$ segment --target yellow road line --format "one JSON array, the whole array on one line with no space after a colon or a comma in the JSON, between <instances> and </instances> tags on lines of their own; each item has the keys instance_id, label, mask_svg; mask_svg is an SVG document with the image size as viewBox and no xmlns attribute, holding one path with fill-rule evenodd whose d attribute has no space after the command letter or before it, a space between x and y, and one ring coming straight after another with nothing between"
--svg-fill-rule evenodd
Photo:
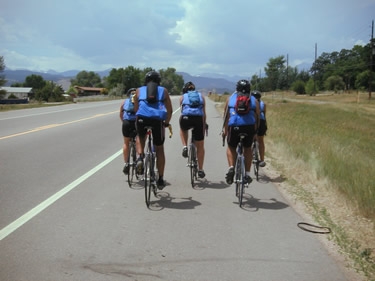
<instances>
[{"instance_id":1,"label":"yellow road line","mask_svg":"<svg viewBox=\"0 0 375 281\"><path fill-rule=\"evenodd\" d=\"M61 126L67 125L84 121L96 118L101 117L115 113L119 112L117 111L113 111L108 113L103 114L99 114L89 117L71 121L63 123L51 124L40 127L35 128L28 131L18 133L6 136L0 137L0 140L2 140L6 139L23 135L27 134L44 130L54 128Z\"/></svg>"}]
</instances>

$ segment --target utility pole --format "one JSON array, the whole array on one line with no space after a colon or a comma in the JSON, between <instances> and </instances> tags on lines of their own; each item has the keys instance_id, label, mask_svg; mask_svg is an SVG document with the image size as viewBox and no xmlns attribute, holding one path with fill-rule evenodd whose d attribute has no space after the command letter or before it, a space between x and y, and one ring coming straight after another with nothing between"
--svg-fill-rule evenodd
<instances>
[{"instance_id":1,"label":"utility pole","mask_svg":"<svg viewBox=\"0 0 375 281\"><path fill-rule=\"evenodd\" d=\"M316 80L315 82L316 78L316 69L315 71L316 66L314 69L313 78L314 84L313 95L317 94L316 93ZM314 63L316 63L317 57L317 43L315 43L315 58Z\"/></svg>"},{"instance_id":2,"label":"utility pole","mask_svg":"<svg viewBox=\"0 0 375 281\"><path fill-rule=\"evenodd\" d=\"M375 51L374 42L373 34L374 30L374 21L373 19L372 24L371 38L370 45L370 64L369 81L369 99L371 99L372 91L372 85L373 67L373 63L374 65L373 59Z\"/></svg>"},{"instance_id":3,"label":"utility pole","mask_svg":"<svg viewBox=\"0 0 375 281\"><path fill-rule=\"evenodd\" d=\"M289 68L288 70L289 66L289 56L287 53L287 58L286 73L286 78L287 90L289 90L289 77L288 72Z\"/></svg>"}]
</instances>

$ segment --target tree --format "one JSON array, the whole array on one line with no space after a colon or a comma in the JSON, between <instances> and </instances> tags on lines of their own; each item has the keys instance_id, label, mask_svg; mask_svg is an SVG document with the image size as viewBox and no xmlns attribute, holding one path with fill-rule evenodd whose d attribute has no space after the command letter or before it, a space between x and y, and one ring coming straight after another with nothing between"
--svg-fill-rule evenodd
<instances>
[{"instance_id":1,"label":"tree","mask_svg":"<svg viewBox=\"0 0 375 281\"><path fill-rule=\"evenodd\" d=\"M342 78L343 77L341 77L337 75L333 75L326 80L324 84L326 90L332 90L336 92L340 90L344 90L345 88L345 84Z\"/></svg>"},{"instance_id":2,"label":"tree","mask_svg":"<svg viewBox=\"0 0 375 281\"><path fill-rule=\"evenodd\" d=\"M170 95L180 95L184 84L184 80L182 76L177 74L176 73L176 69L174 68L167 68L166 70L160 69L159 72L161 76L161 85L166 88L169 91Z\"/></svg>"},{"instance_id":3,"label":"tree","mask_svg":"<svg viewBox=\"0 0 375 281\"><path fill-rule=\"evenodd\" d=\"M302 81L302 80L299 80L295 81L292 85L292 90L296 92L298 94L303 95L301 94L306 94L305 86L305 82Z\"/></svg>"},{"instance_id":4,"label":"tree","mask_svg":"<svg viewBox=\"0 0 375 281\"><path fill-rule=\"evenodd\" d=\"M317 86L313 78L312 77L306 82L305 87L306 93L310 95L315 95L319 90L318 84Z\"/></svg>"},{"instance_id":5,"label":"tree","mask_svg":"<svg viewBox=\"0 0 375 281\"><path fill-rule=\"evenodd\" d=\"M35 99L41 102L43 101L46 102L57 102L65 100L63 96L64 92L64 91L61 85L56 84L52 81L47 81L45 86L41 89L38 89L35 94Z\"/></svg>"},{"instance_id":6,"label":"tree","mask_svg":"<svg viewBox=\"0 0 375 281\"><path fill-rule=\"evenodd\" d=\"M5 76L1 73L3 73L5 69L5 65L3 56L0 56L0 87L4 85L7 81L5 80ZM4 90L0 90L0 99L1 99L5 96L6 92Z\"/></svg>"},{"instance_id":7,"label":"tree","mask_svg":"<svg viewBox=\"0 0 375 281\"><path fill-rule=\"evenodd\" d=\"M111 88L108 94L110 96L121 96L126 92L123 84L119 83L118 83L116 87Z\"/></svg>"},{"instance_id":8,"label":"tree","mask_svg":"<svg viewBox=\"0 0 375 281\"><path fill-rule=\"evenodd\" d=\"M6 85L4 84L8 81L5 80L5 75L3 75L3 73L5 69L5 64L3 56L0 56L0 86Z\"/></svg>"},{"instance_id":9,"label":"tree","mask_svg":"<svg viewBox=\"0 0 375 281\"><path fill-rule=\"evenodd\" d=\"M25 78L25 82L23 84L24 87L30 87L34 90L42 89L46 84L46 82L42 76L33 74L31 75L30 75Z\"/></svg>"},{"instance_id":10,"label":"tree","mask_svg":"<svg viewBox=\"0 0 375 281\"><path fill-rule=\"evenodd\" d=\"M356 89L363 90L365 90L369 88L369 81L372 81L371 86L372 89L375 89L375 74L374 72L370 72L370 70L366 70L358 74L356 78L356 83L355 85ZM372 75L372 79L370 79L370 75Z\"/></svg>"},{"instance_id":11,"label":"tree","mask_svg":"<svg viewBox=\"0 0 375 281\"><path fill-rule=\"evenodd\" d=\"M101 77L96 73L92 71L88 72L86 71L82 71L77 74L75 79L71 79L71 81L70 81L73 86L90 87L102 87L103 85L101 79Z\"/></svg>"},{"instance_id":12,"label":"tree","mask_svg":"<svg viewBox=\"0 0 375 281\"><path fill-rule=\"evenodd\" d=\"M126 69L122 68L116 69L114 68L110 71L109 76L104 78L106 88L110 89L115 88L118 90L119 84L123 85L122 86L123 92L122 94L126 93L130 88L135 88L139 87L142 83L141 82L141 77L142 71L139 69L132 66L129 66L125 68Z\"/></svg>"},{"instance_id":13,"label":"tree","mask_svg":"<svg viewBox=\"0 0 375 281\"><path fill-rule=\"evenodd\" d=\"M304 70L303 70L297 74L296 79L297 80L299 80L305 82L305 83L310 79L310 75L308 71Z\"/></svg>"},{"instance_id":14,"label":"tree","mask_svg":"<svg viewBox=\"0 0 375 281\"><path fill-rule=\"evenodd\" d=\"M264 68L267 77L266 80L267 85L269 90L272 90L281 89L281 86L285 83L282 83L283 78L282 74L283 74L285 70L285 66L284 65L286 61L285 62L285 58L283 55L275 58L270 58L268 64L267 62L267 67Z\"/></svg>"}]
</instances>

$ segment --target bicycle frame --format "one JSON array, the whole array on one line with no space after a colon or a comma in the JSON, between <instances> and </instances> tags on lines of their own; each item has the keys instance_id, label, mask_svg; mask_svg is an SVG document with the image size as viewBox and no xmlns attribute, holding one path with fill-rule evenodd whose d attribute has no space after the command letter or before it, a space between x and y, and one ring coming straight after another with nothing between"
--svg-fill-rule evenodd
<instances>
[{"instance_id":1,"label":"bicycle frame","mask_svg":"<svg viewBox=\"0 0 375 281\"><path fill-rule=\"evenodd\" d=\"M258 182L259 179L259 165L260 161L259 156L259 144L256 138L255 138L252 145L252 152L253 158L252 162L253 162L254 173Z\"/></svg>"},{"instance_id":2,"label":"bicycle frame","mask_svg":"<svg viewBox=\"0 0 375 281\"><path fill-rule=\"evenodd\" d=\"M187 165L190 169L190 174L191 184L193 188L194 186L194 181L197 180L198 165L197 158L197 150L194 141L193 134L191 137L190 145L189 143L188 161Z\"/></svg>"},{"instance_id":3,"label":"bicycle frame","mask_svg":"<svg viewBox=\"0 0 375 281\"><path fill-rule=\"evenodd\" d=\"M129 146L129 153L127 158L127 162L129 163L128 182L129 187L132 187L134 176L138 179L138 176L136 172L136 140L134 136L130 141Z\"/></svg>"},{"instance_id":4,"label":"bicycle frame","mask_svg":"<svg viewBox=\"0 0 375 281\"><path fill-rule=\"evenodd\" d=\"M237 146L236 150L237 154L235 169L235 184L236 188L235 189L236 195L238 198L240 208L242 205L243 196L245 184L247 186L247 182L245 183L245 172L246 174L245 167L245 158L243 152L244 149L243 144L243 139L247 136L244 134L240 134L240 141Z\"/></svg>"},{"instance_id":5,"label":"bicycle frame","mask_svg":"<svg viewBox=\"0 0 375 281\"><path fill-rule=\"evenodd\" d=\"M155 171L154 169L156 161L156 155L152 141L152 128L150 127L146 127L147 133L146 132L147 140L147 146L145 154L144 169L145 194L145 199L147 207L150 207L151 190L153 191L155 198L157 195L157 191L155 179Z\"/></svg>"}]
</instances>

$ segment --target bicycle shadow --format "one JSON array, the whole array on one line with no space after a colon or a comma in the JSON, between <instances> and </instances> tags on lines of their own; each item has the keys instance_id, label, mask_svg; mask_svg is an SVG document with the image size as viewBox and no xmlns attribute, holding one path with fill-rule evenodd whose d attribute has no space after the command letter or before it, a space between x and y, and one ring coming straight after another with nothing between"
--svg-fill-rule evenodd
<instances>
[{"instance_id":1,"label":"bicycle shadow","mask_svg":"<svg viewBox=\"0 0 375 281\"><path fill-rule=\"evenodd\" d=\"M197 201L192 199L192 197L172 197L168 192L164 191L159 191L157 194L157 200L155 200L151 201L151 203L149 207L150 210L159 211L166 208L173 209L180 209L182 210L193 209L200 205L201 205L201 203Z\"/></svg>"},{"instance_id":2,"label":"bicycle shadow","mask_svg":"<svg viewBox=\"0 0 375 281\"><path fill-rule=\"evenodd\" d=\"M130 189L137 190L143 189L144 187L144 180L136 180L138 181L134 181L130 187L128 183L127 181L126 183Z\"/></svg>"},{"instance_id":3,"label":"bicycle shadow","mask_svg":"<svg viewBox=\"0 0 375 281\"><path fill-rule=\"evenodd\" d=\"M266 174L261 172L260 174L259 172L259 180L258 178L257 182L262 184L266 184L270 182L275 183L281 183L287 180L287 178L285 176L281 175L278 176L273 178L270 177ZM253 180L256 180L255 176L254 175Z\"/></svg>"},{"instance_id":4,"label":"bicycle shadow","mask_svg":"<svg viewBox=\"0 0 375 281\"><path fill-rule=\"evenodd\" d=\"M241 208L247 211L254 212L256 212L260 209L275 210L279 210L284 209L289 207L289 205L274 198L266 199L255 198L255 197L250 194L244 192L242 204ZM236 202L233 203L239 204L237 200Z\"/></svg>"},{"instance_id":5,"label":"bicycle shadow","mask_svg":"<svg viewBox=\"0 0 375 281\"><path fill-rule=\"evenodd\" d=\"M218 189L222 189L230 187L227 183L223 181L217 182L213 182L206 179L198 179L200 180L196 181L194 186L193 189L199 190L203 190L207 188Z\"/></svg>"}]
</instances>

